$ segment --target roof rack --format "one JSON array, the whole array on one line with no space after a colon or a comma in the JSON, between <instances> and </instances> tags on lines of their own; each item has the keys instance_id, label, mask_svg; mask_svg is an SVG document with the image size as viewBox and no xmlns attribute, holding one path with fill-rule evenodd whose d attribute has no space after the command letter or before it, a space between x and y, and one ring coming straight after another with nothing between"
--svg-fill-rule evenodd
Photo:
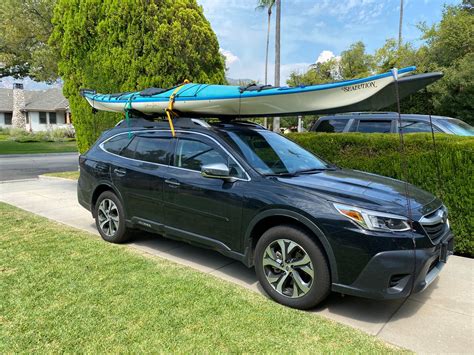
<instances>
[{"instance_id":1,"label":"roof rack","mask_svg":"<svg viewBox=\"0 0 474 355\"><path fill-rule=\"evenodd\" d=\"M135 127L154 128L162 128L164 127L169 128L169 123L165 120L152 120L141 118L133 117L128 120L124 119L117 123L114 127L123 128ZM202 120L191 118L179 117L181 118L176 118L173 122L175 127L184 128L194 128L198 126L208 129L212 128L208 123Z\"/></svg>"},{"instance_id":2,"label":"roof rack","mask_svg":"<svg viewBox=\"0 0 474 355\"><path fill-rule=\"evenodd\" d=\"M396 112L384 111L363 111L361 112L352 112L340 113L334 114L335 116L352 115L356 115L375 114L397 114Z\"/></svg>"}]
</instances>

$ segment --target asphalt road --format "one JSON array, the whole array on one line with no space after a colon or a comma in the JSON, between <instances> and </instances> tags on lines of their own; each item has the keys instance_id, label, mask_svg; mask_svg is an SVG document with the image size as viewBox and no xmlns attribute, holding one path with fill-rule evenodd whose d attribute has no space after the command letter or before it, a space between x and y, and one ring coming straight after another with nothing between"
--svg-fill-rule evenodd
<instances>
[{"instance_id":1,"label":"asphalt road","mask_svg":"<svg viewBox=\"0 0 474 355\"><path fill-rule=\"evenodd\" d=\"M48 154L32 154L10 155L0 155L0 181L17 180L35 178L44 173L52 172L73 171L78 169L78 153L52 153Z\"/></svg>"}]
</instances>

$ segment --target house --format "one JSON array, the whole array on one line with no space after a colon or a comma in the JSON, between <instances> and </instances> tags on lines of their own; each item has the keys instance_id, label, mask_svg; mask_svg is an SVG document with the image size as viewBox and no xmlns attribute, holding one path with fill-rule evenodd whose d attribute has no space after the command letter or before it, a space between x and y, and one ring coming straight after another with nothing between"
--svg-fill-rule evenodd
<instances>
[{"instance_id":1,"label":"house","mask_svg":"<svg viewBox=\"0 0 474 355\"><path fill-rule=\"evenodd\" d=\"M44 90L24 90L22 84L15 83L12 89L0 89L0 127L6 127L23 128L30 131L42 131L68 127L71 125L69 106L67 99L63 95L61 89L55 88Z\"/></svg>"}]
</instances>

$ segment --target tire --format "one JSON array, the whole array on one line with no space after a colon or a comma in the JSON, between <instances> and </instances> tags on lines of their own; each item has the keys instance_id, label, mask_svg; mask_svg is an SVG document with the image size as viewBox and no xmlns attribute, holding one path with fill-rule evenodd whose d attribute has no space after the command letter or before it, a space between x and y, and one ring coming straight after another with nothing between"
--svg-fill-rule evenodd
<instances>
[{"instance_id":1,"label":"tire","mask_svg":"<svg viewBox=\"0 0 474 355\"><path fill-rule=\"evenodd\" d=\"M297 309L309 309L314 307L324 300L330 293L330 272L325 255L317 243L303 230L293 226L284 225L271 228L264 233L257 243L255 251L255 269L259 282L268 295L278 303Z\"/></svg>"},{"instance_id":2,"label":"tire","mask_svg":"<svg viewBox=\"0 0 474 355\"><path fill-rule=\"evenodd\" d=\"M102 238L107 241L113 243L123 243L129 240L131 236L131 230L128 229L125 224L125 213L120 199L111 191L105 191L99 196L95 205L95 216L96 226Z\"/></svg>"}]
</instances>

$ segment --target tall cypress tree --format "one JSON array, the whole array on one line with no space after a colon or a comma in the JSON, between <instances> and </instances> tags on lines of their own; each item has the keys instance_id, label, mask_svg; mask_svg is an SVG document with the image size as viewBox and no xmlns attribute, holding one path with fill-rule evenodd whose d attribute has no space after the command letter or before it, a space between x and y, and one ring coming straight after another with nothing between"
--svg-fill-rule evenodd
<instances>
[{"instance_id":1,"label":"tall cypress tree","mask_svg":"<svg viewBox=\"0 0 474 355\"><path fill-rule=\"evenodd\" d=\"M193 0L58 0L53 17L54 30L49 43L61 53L58 65L59 73L64 81L64 94L69 100L77 137L78 147L81 152L87 150L103 130L110 127L124 116L119 114L100 112L93 114L90 107L79 94L79 88L92 88L102 92L118 92L139 90L150 86L161 87L169 87L188 79L195 82L220 84L225 82L224 63L219 53L218 41L200 6Z\"/></svg>"}]
</instances>

